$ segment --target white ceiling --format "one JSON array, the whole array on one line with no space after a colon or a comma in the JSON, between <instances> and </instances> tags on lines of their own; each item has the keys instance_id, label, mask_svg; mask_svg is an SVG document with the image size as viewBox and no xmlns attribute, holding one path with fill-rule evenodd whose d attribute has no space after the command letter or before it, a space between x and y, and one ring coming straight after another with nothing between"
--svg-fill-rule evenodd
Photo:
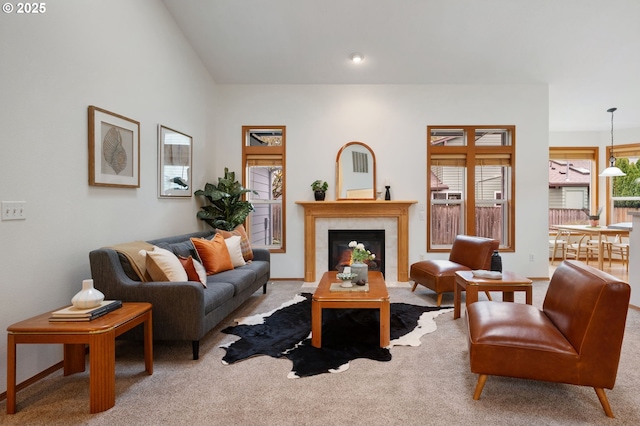
<instances>
[{"instance_id":1,"label":"white ceiling","mask_svg":"<svg viewBox=\"0 0 640 426\"><path fill-rule=\"evenodd\" d=\"M163 0L217 84L548 84L550 103L550 131L605 130L610 127L609 107L617 107L615 129L640 127L640 0ZM362 52L366 59L358 65L347 60L351 52Z\"/></svg>"}]
</instances>

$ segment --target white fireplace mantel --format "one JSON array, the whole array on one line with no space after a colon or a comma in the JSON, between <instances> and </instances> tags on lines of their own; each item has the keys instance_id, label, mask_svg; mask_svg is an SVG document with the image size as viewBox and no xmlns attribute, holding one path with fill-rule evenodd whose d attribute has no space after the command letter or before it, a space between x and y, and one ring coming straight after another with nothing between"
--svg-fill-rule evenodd
<instances>
[{"instance_id":1,"label":"white fireplace mantel","mask_svg":"<svg viewBox=\"0 0 640 426\"><path fill-rule=\"evenodd\" d=\"M418 202L414 200L402 201L356 200L343 200L339 201L297 201L304 209L305 220L304 225L304 241L305 253L304 282L316 282L316 218L368 218L391 217L397 219L397 230L398 234L397 243L397 275L398 281L404 282L408 281L409 275L408 253L409 241L409 227L408 210L411 205Z\"/></svg>"}]
</instances>

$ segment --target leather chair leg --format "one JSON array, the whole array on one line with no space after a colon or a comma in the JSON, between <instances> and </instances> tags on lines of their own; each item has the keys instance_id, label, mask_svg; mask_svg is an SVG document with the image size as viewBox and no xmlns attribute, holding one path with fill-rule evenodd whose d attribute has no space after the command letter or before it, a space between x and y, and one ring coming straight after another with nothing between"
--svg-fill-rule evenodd
<instances>
[{"instance_id":1,"label":"leather chair leg","mask_svg":"<svg viewBox=\"0 0 640 426\"><path fill-rule=\"evenodd\" d=\"M442 302L443 293L438 293L437 296L437 307L440 307Z\"/></svg>"},{"instance_id":2,"label":"leather chair leg","mask_svg":"<svg viewBox=\"0 0 640 426\"><path fill-rule=\"evenodd\" d=\"M473 397L474 400L479 400L481 394L484 386L488 377L488 375L482 374L480 374L478 378L477 384L475 390Z\"/></svg>"},{"instance_id":3,"label":"leather chair leg","mask_svg":"<svg viewBox=\"0 0 640 426\"><path fill-rule=\"evenodd\" d=\"M603 388L594 388L595 391L605 412L606 415L611 418L615 418L615 417L612 412L608 399Z\"/></svg>"},{"instance_id":4,"label":"leather chair leg","mask_svg":"<svg viewBox=\"0 0 640 426\"><path fill-rule=\"evenodd\" d=\"M414 283L413 287L411 291L414 292L416 289L419 283L416 281L414 281Z\"/></svg>"}]
</instances>

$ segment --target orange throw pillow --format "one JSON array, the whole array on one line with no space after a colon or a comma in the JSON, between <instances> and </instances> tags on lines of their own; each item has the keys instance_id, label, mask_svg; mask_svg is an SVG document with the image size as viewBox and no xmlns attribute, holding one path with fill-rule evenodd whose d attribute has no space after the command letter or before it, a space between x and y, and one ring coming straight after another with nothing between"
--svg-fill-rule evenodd
<instances>
[{"instance_id":1,"label":"orange throw pillow","mask_svg":"<svg viewBox=\"0 0 640 426\"><path fill-rule=\"evenodd\" d=\"M212 275L224 271L233 269L233 265L225 242L223 236L217 233L212 240L192 238L190 239L196 250L208 275Z\"/></svg>"},{"instance_id":2,"label":"orange throw pillow","mask_svg":"<svg viewBox=\"0 0 640 426\"><path fill-rule=\"evenodd\" d=\"M206 274L204 271L202 278L196 268L196 261L190 256L186 258L182 256L178 256L179 260L183 266L187 274L189 282L190 281L200 282L206 289ZM203 272L203 266L199 266Z\"/></svg>"},{"instance_id":3,"label":"orange throw pillow","mask_svg":"<svg viewBox=\"0 0 640 426\"><path fill-rule=\"evenodd\" d=\"M217 234L221 234L225 239L237 235L241 237L240 245L241 247L243 257L246 262L253 260L253 254L251 246L247 235L244 226L240 223L233 231L229 231L218 229L216 231Z\"/></svg>"}]
</instances>

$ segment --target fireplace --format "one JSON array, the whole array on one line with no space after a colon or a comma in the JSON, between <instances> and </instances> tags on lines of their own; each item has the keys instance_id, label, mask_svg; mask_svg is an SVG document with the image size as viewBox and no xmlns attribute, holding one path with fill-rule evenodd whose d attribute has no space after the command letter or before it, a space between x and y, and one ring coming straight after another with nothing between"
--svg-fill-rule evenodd
<instances>
[{"instance_id":1,"label":"fireplace","mask_svg":"<svg viewBox=\"0 0 640 426\"><path fill-rule=\"evenodd\" d=\"M357 200L342 200L338 201L295 201L304 208L304 282L314 282L319 278L315 276L317 271L321 274L328 264L327 256L328 250L327 229L385 229L385 254L385 280L393 282L408 282L409 275L409 207L418 202L414 200L405 201Z\"/></svg>"},{"instance_id":2,"label":"fireplace","mask_svg":"<svg viewBox=\"0 0 640 426\"><path fill-rule=\"evenodd\" d=\"M351 241L356 241L364 244L365 248L375 255L375 259L368 262L370 271L380 271L384 276L385 270L385 229L328 229L328 270L335 270L342 271L342 269L350 264L350 257L352 249L348 246Z\"/></svg>"}]
</instances>

